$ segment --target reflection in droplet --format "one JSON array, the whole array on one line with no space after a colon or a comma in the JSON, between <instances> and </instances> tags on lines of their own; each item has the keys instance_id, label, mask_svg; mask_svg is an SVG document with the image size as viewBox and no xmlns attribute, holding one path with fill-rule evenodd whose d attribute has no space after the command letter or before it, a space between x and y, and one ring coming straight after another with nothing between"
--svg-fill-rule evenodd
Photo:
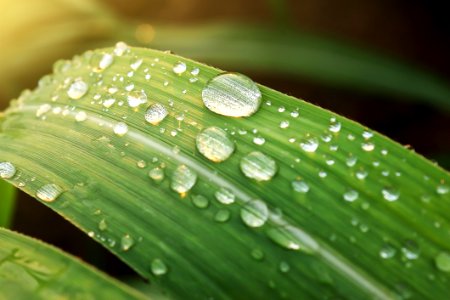
<instances>
[{"instance_id":1,"label":"reflection in droplet","mask_svg":"<svg viewBox=\"0 0 450 300\"><path fill-rule=\"evenodd\" d=\"M63 190L59 185L52 183L43 186L36 191L36 197L41 200L47 202L52 202L54 201L62 194Z\"/></svg>"}]
</instances>

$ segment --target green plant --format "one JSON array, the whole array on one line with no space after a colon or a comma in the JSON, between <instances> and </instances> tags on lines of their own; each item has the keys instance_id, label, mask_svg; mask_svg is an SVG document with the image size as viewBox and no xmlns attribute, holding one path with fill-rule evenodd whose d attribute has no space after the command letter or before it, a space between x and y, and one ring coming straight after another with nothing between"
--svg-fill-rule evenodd
<instances>
[{"instance_id":1,"label":"green plant","mask_svg":"<svg viewBox=\"0 0 450 300\"><path fill-rule=\"evenodd\" d=\"M170 298L254 299L298 298L394 299L398 298L445 299L449 291L449 173L408 149L354 122L305 102L253 83L247 78L238 74L217 77L222 71L170 53L138 48L129 48L120 43L115 47L88 52L69 61L55 63L53 75L44 77L33 92L25 91L0 118L0 161L12 163L16 170L3 177L63 216L114 253L145 278L165 288ZM230 107L231 95L248 102L237 110Z\"/></svg>"}]
</instances>

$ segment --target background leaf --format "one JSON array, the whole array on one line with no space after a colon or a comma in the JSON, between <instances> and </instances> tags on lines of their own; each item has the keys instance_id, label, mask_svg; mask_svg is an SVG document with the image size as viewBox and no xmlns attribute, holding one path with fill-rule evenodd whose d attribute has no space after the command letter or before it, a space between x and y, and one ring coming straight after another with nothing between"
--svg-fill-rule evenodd
<instances>
[{"instance_id":1,"label":"background leaf","mask_svg":"<svg viewBox=\"0 0 450 300\"><path fill-rule=\"evenodd\" d=\"M0 182L0 227L9 227L11 223L13 217L15 204L16 190L13 186L2 180Z\"/></svg>"},{"instance_id":2,"label":"background leaf","mask_svg":"<svg viewBox=\"0 0 450 300\"><path fill-rule=\"evenodd\" d=\"M8 230L0 228L0 299L117 299L146 299L145 297L120 283L89 267L78 260L65 254L58 250L41 242Z\"/></svg>"},{"instance_id":3,"label":"background leaf","mask_svg":"<svg viewBox=\"0 0 450 300\"><path fill-rule=\"evenodd\" d=\"M260 110L251 118L230 118L212 113L202 104L201 93L207 82L222 71L170 54L146 49L132 48L130 52L120 56L114 55L110 66L99 68L99 61L114 49L105 49L87 53L69 62L56 63L54 76L44 78L34 92L25 92L6 112L1 121L0 160L12 162L22 173L21 180L27 184L20 188L41 200L112 251L144 277L159 286L166 287L174 298L323 298L390 298L443 299L448 295L449 274L445 268L449 245L449 174L413 152L364 127L330 112L262 86L263 104ZM236 144L236 151L227 161L218 164L208 161L196 151L195 138L201 130L210 126L225 128ZM275 159L278 169L276 176L267 182L255 182L245 177L239 170L240 159L256 149ZM260 229L247 227L241 217L250 211L245 206L253 199L259 199L269 208L268 219ZM189 192L179 194L173 191L174 173L183 164L198 174L198 182ZM159 126L150 125L143 120L147 104L165 104L170 114ZM216 200L215 193L222 188L228 189L236 198L234 204L226 205ZM146 105L129 107L129 96L142 95L142 90L147 96ZM69 99L68 93L74 83L87 83L88 91L75 89L80 99ZM171 71L181 60L188 69L180 75ZM151 175L155 168L163 171L164 180ZM126 123L128 130L119 131L116 124ZM299 180L307 185L307 189L298 187ZM10 181L17 186L17 177Z\"/></svg>"}]
</instances>

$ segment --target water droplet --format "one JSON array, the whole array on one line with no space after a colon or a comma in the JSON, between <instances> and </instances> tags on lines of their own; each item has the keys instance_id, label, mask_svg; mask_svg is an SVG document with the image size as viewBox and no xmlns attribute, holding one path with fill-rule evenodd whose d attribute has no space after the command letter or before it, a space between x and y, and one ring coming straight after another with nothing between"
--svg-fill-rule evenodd
<instances>
[{"instance_id":1,"label":"water droplet","mask_svg":"<svg viewBox=\"0 0 450 300\"><path fill-rule=\"evenodd\" d=\"M225 160L231 156L235 149L235 145L233 141L230 140L226 132L222 129L218 127L208 127L196 136L196 145L199 152L205 157L210 160L214 162L221 162Z\"/></svg>"},{"instance_id":2,"label":"water droplet","mask_svg":"<svg viewBox=\"0 0 450 300\"><path fill-rule=\"evenodd\" d=\"M398 200L398 199L400 195L399 191L396 190L392 188L385 188L381 190L384 199L391 202L394 201Z\"/></svg>"},{"instance_id":3,"label":"water droplet","mask_svg":"<svg viewBox=\"0 0 450 300\"><path fill-rule=\"evenodd\" d=\"M263 145L265 142L265 138L258 136L259 137L254 137L253 139L253 143L257 145Z\"/></svg>"},{"instance_id":4,"label":"water droplet","mask_svg":"<svg viewBox=\"0 0 450 300\"><path fill-rule=\"evenodd\" d=\"M86 112L82 111L79 111L75 116L75 120L78 122L83 122L87 119L87 115Z\"/></svg>"},{"instance_id":5,"label":"water droplet","mask_svg":"<svg viewBox=\"0 0 450 300\"><path fill-rule=\"evenodd\" d=\"M372 138L373 137L373 133L368 131L364 131L362 134L363 138L367 140L368 139Z\"/></svg>"},{"instance_id":6,"label":"water droplet","mask_svg":"<svg viewBox=\"0 0 450 300\"><path fill-rule=\"evenodd\" d=\"M294 191L301 193L306 193L308 192L310 188L308 184L305 181L301 180L295 180L293 181L292 181L291 185Z\"/></svg>"},{"instance_id":7,"label":"water droplet","mask_svg":"<svg viewBox=\"0 0 450 300\"><path fill-rule=\"evenodd\" d=\"M246 225L250 227L260 227L264 225L268 219L269 213L268 208L264 201L258 200L253 200L246 203L241 209L241 218Z\"/></svg>"},{"instance_id":8,"label":"water droplet","mask_svg":"<svg viewBox=\"0 0 450 300\"><path fill-rule=\"evenodd\" d=\"M132 247L134 246L135 242L133 238L128 234L125 234L121 239L121 247L122 251L127 251Z\"/></svg>"},{"instance_id":9,"label":"water droplet","mask_svg":"<svg viewBox=\"0 0 450 300\"><path fill-rule=\"evenodd\" d=\"M108 228L106 227L108 227L106 222L105 219L104 219L100 220L100 221L98 225L99 230L104 231Z\"/></svg>"},{"instance_id":10,"label":"water droplet","mask_svg":"<svg viewBox=\"0 0 450 300\"><path fill-rule=\"evenodd\" d=\"M356 164L357 160L357 157L350 155L346 160L346 164L348 167L352 167Z\"/></svg>"},{"instance_id":11,"label":"water droplet","mask_svg":"<svg viewBox=\"0 0 450 300\"><path fill-rule=\"evenodd\" d=\"M280 128L284 129L289 127L289 123L290 125L289 121L285 120L284 120L280 122Z\"/></svg>"},{"instance_id":12,"label":"water droplet","mask_svg":"<svg viewBox=\"0 0 450 300\"><path fill-rule=\"evenodd\" d=\"M305 138L300 144L301 149L305 151L306 152L312 153L316 151L319 145L319 140L315 137L307 137L309 138Z\"/></svg>"},{"instance_id":13,"label":"water droplet","mask_svg":"<svg viewBox=\"0 0 450 300\"><path fill-rule=\"evenodd\" d=\"M368 176L368 172L363 169L358 170L356 173L355 172L357 179L362 180L363 180Z\"/></svg>"},{"instance_id":14,"label":"water droplet","mask_svg":"<svg viewBox=\"0 0 450 300\"><path fill-rule=\"evenodd\" d=\"M47 184L38 189L36 193L36 197L41 200L47 202L52 202L54 201L62 194L63 190L61 187L55 184L51 183L52 184Z\"/></svg>"},{"instance_id":15,"label":"water droplet","mask_svg":"<svg viewBox=\"0 0 450 300\"><path fill-rule=\"evenodd\" d=\"M240 162L240 167L245 176L249 178L254 179L258 181L267 181L271 179L275 174L277 170L277 166L275 160L268 156L258 151L254 151L243 157Z\"/></svg>"},{"instance_id":16,"label":"water droplet","mask_svg":"<svg viewBox=\"0 0 450 300\"><path fill-rule=\"evenodd\" d=\"M299 111L297 110L295 110L290 113L291 117L296 118L299 116Z\"/></svg>"},{"instance_id":17,"label":"water droplet","mask_svg":"<svg viewBox=\"0 0 450 300\"><path fill-rule=\"evenodd\" d=\"M116 56L122 56L127 50L128 52L128 45L126 43L122 42L118 42L115 46L114 52Z\"/></svg>"},{"instance_id":18,"label":"water droplet","mask_svg":"<svg viewBox=\"0 0 450 300\"><path fill-rule=\"evenodd\" d=\"M228 221L230 218L231 214L229 210L223 209L221 209L217 211L214 217L214 220L217 222L223 223Z\"/></svg>"},{"instance_id":19,"label":"water droplet","mask_svg":"<svg viewBox=\"0 0 450 300\"><path fill-rule=\"evenodd\" d=\"M183 62L179 62L175 64L173 68L173 72L178 75L180 75L184 73L186 71L187 67L185 63Z\"/></svg>"},{"instance_id":20,"label":"water droplet","mask_svg":"<svg viewBox=\"0 0 450 300\"><path fill-rule=\"evenodd\" d=\"M343 194L343 197L345 201L352 202L358 199L359 193L357 191L353 190L349 190Z\"/></svg>"},{"instance_id":21,"label":"water droplet","mask_svg":"<svg viewBox=\"0 0 450 300\"><path fill-rule=\"evenodd\" d=\"M216 191L214 195L215 197L220 203L228 205L229 204L233 203L235 200L235 196L232 192L225 188L220 188L220 189Z\"/></svg>"},{"instance_id":22,"label":"water droplet","mask_svg":"<svg viewBox=\"0 0 450 300\"><path fill-rule=\"evenodd\" d=\"M401 249L402 252L405 257L406 258L410 260L414 260L418 258L420 254L420 249L417 243L411 240L406 240L403 244L402 248Z\"/></svg>"},{"instance_id":23,"label":"water droplet","mask_svg":"<svg viewBox=\"0 0 450 300\"><path fill-rule=\"evenodd\" d=\"M52 108L53 107L49 104L43 104L41 105L40 105L38 109L36 111L36 117L38 117L38 118L50 111Z\"/></svg>"},{"instance_id":24,"label":"water droplet","mask_svg":"<svg viewBox=\"0 0 450 300\"><path fill-rule=\"evenodd\" d=\"M387 243L383 245L379 252L379 256L384 259L388 259L394 257L397 251L396 250L394 246L389 243Z\"/></svg>"},{"instance_id":25,"label":"water droplet","mask_svg":"<svg viewBox=\"0 0 450 300\"><path fill-rule=\"evenodd\" d=\"M335 120L337 119L333 118L330 120L329 131L330 131L334 133L338 133L341 129L341 123Z\"/></svg>"},{"instance_id":26,"label":"water droplet","mask_svg":"<svg viewBox=\"0 0 450 300\"><path fill-rule=\"evenodd\" d=\"M137 164L137 167L142 169L146 167L147 165L146 161L142 160L138 160L140 161L137 161L136 166Z\"/></svg>"},{"instance_id":27,"label":"water droplet","mask_svg":"<svg viewBox=\"0 0 450 300\"><path fill-rule=\"evenodd\" d=\"M450 189L449 186L442 184L441 184L437 186L436 191L438 194L443 195L449 193Z\"/></svg>"},{"instance_id":28,"label":"water droplet","mask_svg":"<svg viewBox=\"0 0 450 300\"><path fill-rule=\"evenodd\" d=\"M75 100L79 99L85 95L87 93L88 89L88 85L83 80L79 79L77 79L71 84L67 92L68 97Z\"/></svg>"},{"instance_id":29,"label":"water droplet","mask_svg":"<svg viewBox=\"0 0 450 300\"><path fill-rule=\"evenodd\" d=\"M286 273L290 271L290 267L288 263L284 261L280 262L279 266L279 270L283 273Z\"/></svg>"},{"instance_id":30,"label":"water droplet","mask_svg":"<svg viewBox=\"0 0 450 300\"><path fill-rule=\"evenodd\" d=\"M202 98L205 105L209 110L221 115L235 117L246 117L255 113L260 107L262 95L257 85L249 78L241 74L235 73L225 73L217 76L208 81L202 92Z\"/></svg>"},{"instance_id":31,"label":"water droplet","mask_svg":"<svg viewBox=\"0 0 450 300\"><path fill-rule=\"evenodd\" d=\"M146 93L142 90L140 91L132 91L128 93L127 97L128 105L133 108L135 108L142 104L145 104L147 101L147 97Z\"/></svg>"},{"instance_id":32,"label":"water droplet","mask_svg":"<svg viewBox=\"0 0 450 300\"><path fill-rule=\"evenodd\" d=\"M192 170L185 165L179 165L175 170L172 175L171 181L170 185L171 189L181 194L184 193L188 192L195 184L197 180L197 174Z\"/></svg>"},{"instance_id":33,"label":"water droplet","mask_svg":"<svg viewBox=\"0 0 450 300\"><path fill-rule=\"evenodd\" d=\"M113 55L106 53L105 53L100 60L98 67L102 70L103 70L110 66L113 62Z\"/></svg>"},{"instance_id":34,"label":"water droplet","mask_svg":"<svg viewBox=\"0 0 450 300\"><path fill-rule=\"evenodd\" d=\"M151 269L152 273L156 276L160 276L164 275L168 272L168 268L166 264L160 259L154 259L151 264Z\"/></svg>"},{"instance_id":35,"label":"water droplet","mask_svg":"<svg viewBox=\"0 0 450 300\"><path fill-rule=\"evenodd\" d=\"M4 179L8 179L12 178L15 174L16 173L16 169L14 165L12 163L8 162L1 162L0 165L0 178Z\"/></svg>"},{"instance_id":36,"label":"water droplet","mask_svg":"<svg viewBox=\"0 0 450 300\"><path fill-rule=\"evenodd\" d=\"M114 98L111 98L104 100L102 104L105 108L109 108L114 104L116 100Z\"/></svg>"},{"instance_id":37,"label":"water droplet","mask_svg":"<svg viewBox=\"0 0 450 300\"><path fill-rule=\"evenodd\" d=\"M435 263L437 268L441 271L446 272L450 272L450 254L447 252L440 252L435 258Z\"/></svg>"},{"instance_id":38,"label":"water droplet","mask_svg":"<svg viewBox=\"0 0 450 300\"><path fill-rule=\"evenodd\" d=\"M198 208L207 208L209 204L209 201L205 196L201 195L194 195L190 198L192 199L192 203Z\"/></svg>"},{"instance_id":39,"label":"water droplet","mask_svg":"<svg viewBox=\"0 0 450 300\"><path fill-rule=\"evenodd\" d=\"M264 257L264 252L262 250L258 249L253 249L251 253L251 256L256 260L262 260Z\"/></svg>"},{"instance_id":40,"label":"water droplet","mask_svg":"<svg viewBox=\"0 0 450 300\"><path fill-rule=\"evenodd\" d=\"M145 120L149 123L153 125L158 125L168 114L168 112L165 106L161 104L157 103L156 103L149 106L145 114Z\"/></svg>"},{"instance_id":41,"label":"water droplet","mask_svg":"<svg viewBox=\"0 0 450 300\"><path fill-rule=\"evenodd\" d=\"M142 64L143 63L143 59L141 58L136 58L130 65L131 69L135 71L137 71Z\"/></svg>"},{"instance_id":42,"label":"water droplet","mask_svg":"<svg viewBox=\"0 0 450 300\"><path fill-rule=\"evenodd\" d=\"M122 122L118 122L113 128L113 132L118 136L124 136L128 131L128 127L126 123Z\"/></svg>"},{"instance_id":43,"label":"water droplet","mask_svg":"<svg viewBox=\"0 0 450 300\"><path fill-rule=\"evenodd\" d=\"M299 229L293 226L287 225L289 226L278 227L269 229L267 232L268 237L277 244L282 247L287 249L294 250L299 250L310 254L315 252L318 250L319 246L316 241Z\"/></svg>"},{"instance_id":44,"label":"water droplet","mask_svg":"<svg viewBox=\"0 0 450 300\"><path fill-rule=\"evenodd\" d=\"M371 142L365 142L361 144L361 147L364 151L369 152L373 151L375 149L375 145Z\"/></svg>"},{"instance_id":45,"label":"water droplet","mask_svg":"<svg viewBox=\"0 0 450 300\"><path fill-rule=\"evenodd\" d=\"M156 182L162 182L160 181L164 180L164 171L163 169L159 167L154 167L156 168L151 169L148 174L150 178Z\"/></svg>"},{"instance_id":46,"label":"water droplet","mask_svg":"<svg viewBox=\"0 0 450 300\"><path fill-rule=\"evenodd\" d=\"M192 71L190 73L195 76L196 76L200 73L200 69L196 67L197 68L192 69Z\"/></svg>"}]
</instances>

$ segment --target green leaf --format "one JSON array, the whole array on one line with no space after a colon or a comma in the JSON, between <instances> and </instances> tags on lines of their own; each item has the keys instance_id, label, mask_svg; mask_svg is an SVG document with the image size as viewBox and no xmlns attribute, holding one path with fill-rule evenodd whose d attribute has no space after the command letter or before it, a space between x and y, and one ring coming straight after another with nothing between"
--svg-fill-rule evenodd
<instances>
[{"instance_id":1,"label":"green leaf","mask_svg":"<svg viewBox=\"0 0 450 300\"><path fill-rule=\"evenodd\" d=\"M57 249L39 241L5 229L0 228L0 299L122 299L146 299L144 296L117 281L112 279Z\"/></svg>"},{"instance_id":2,"label":"green leaf","mask_svg":"<svg viewBox=\"0 0 450 300\"><path fill-rule=\"evenodd\" d=\"M6 182L0 179L0 227L9 227L11 223L13 217L15 205L16 190L13 186Z\"/></svg>"},{"instance_id":3,"label":"green leaf","mask_svg":"<svg viewBox=\"0 0 450 300\"><path fill-rule=\"evenodd\" d=\"M367 49L361 49L339 41L310 34L297 32L289 29L269 28L259 25L237 24L220 24L185 26L155 26L156 36L151 46L172 50L179 54L199 59L212 64L246 71L250 70L269 73L275 76L283 75L306 78L321 82L327 85L362 91L385 96L398 96L408 99L436 105L446 109L450 109L450 90L448 81L428 72L404 63L399 60L383 56L372 52Z\"/></svg>"},{"instance_id":4,"label":"green leaf","mask_svg":"<svg viewBox=\"0 0 450 300\"><path fill-rule=\"evenodd\" d=\"M240 95L236 82L224 92L222 82L216 76L223 71L181 57L148 49L132 48L119 56L110 48L86 53L70 62L57 62L54 76L44 77L35 91L23 93L5 113L0 122L0 161L10 161L21 173L22 189L59 213L101 243L151 282L166 289L173 298L258 299L290 298L295 299L343 298L348 299L394 299L398 297L422 299L445 299L449 292L449 273L445 271L446 255L449 251L450 215L449 174L422 157L381 135L343 117L260 85L263 104L251 117L231 118L206 109L201 96L216 95L207 103L214 111L225 112L216 101L233 94L239 99L249 101L258 95L256 91ZM202 153L216 161L228 154L229 158L218 164L204 157L196 148L196 139L201 131L210 126L219 127L211 132L223 139L223 129L236 146L232 154L224 141ZM145 121L147 106L157 104L164 105L169 115L156 126ZM244 165L247 173L270 180L257 182L244 175L240 169ZM226 75L239 79L240 84L253 88L246 78L239 75ZM265 161L261 172L247 163ZM238 113L249 115L253 112L242 108ZM256 154L246 156L253 151L261 152L270 158ZM213 87L206 84L215 77ZM11 182L18 186L18 180L12 177Z\"/></svg>"}]
</instances>

